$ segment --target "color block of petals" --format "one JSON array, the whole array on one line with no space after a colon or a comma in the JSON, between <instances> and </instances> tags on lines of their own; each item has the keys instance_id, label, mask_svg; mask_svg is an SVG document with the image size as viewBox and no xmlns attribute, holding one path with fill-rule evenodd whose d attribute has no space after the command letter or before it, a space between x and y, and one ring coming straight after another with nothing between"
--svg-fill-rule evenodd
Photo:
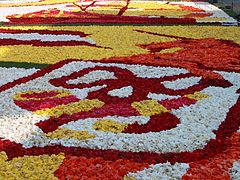
<instances>
[{"instance_id":1,"label":"color block of petals","mask_svg":"<svg viewBox=\"0 0 240 180\"><path fill-rule=\"evenodd\" d=\"M206 94L204 94L200 92L196 92L193 94L189 94L184 96L190 99L196 100L196 101L206 98L210 97Z\"/></svg>"},{"instance_id":2,"label":"color block of petals","mask_svg":"<svg viewBox=\"0 0 240 180\"><path fill-rule=\"evenodd\" d=\"M160 53L162 54L167 53L174 53L182 49L183 48L177 47L174 48L164 49L159 52Z\"/></svg>"},{"instance_id":3,"label":"color block of petals","mask_svg":"<svg viewBox=\"0 0 240 180\"><path fill-rule=\"evenodd\" d=\"M14 97L15 100L35 100L48 98L55 97L55 98L58 97L62 97L71 95L70 92L64 91L59 91L61 90L55 91L57 90L53 91L55 90L50 90L48 91L30 91L22 93L17 93Z\"/></svg>"},{"instance_id":4,"label":"color block of petals","mask_svg":"<svg viewBox=\"0 0 240 180\"><path fill-rule=\"evenodd\" d=\"M168 99L160 101L158 102L169 110L175 109L179 109L179 108L184 106L188 106L192 104L195 104L197 101L196 100L185 97L179 97L181 98L173 99L169 99L168 101Z\"/></svg>"},{"instance_id":5,"label":"color block of petals","mask_svg":"<svg viewBox=\"0 0 240 180\"><path fill-rule=\"evenodd\" d=\"M138 134L150 132L159 132L165 130L171 129L176 127L180 122L180 121L177 117L172 114L167 112L168 113L163 113L156 115L151 116L149 121L145 124L141 125L137 123L131 124L127 126L124 130L124 133L133 133Z\"/></svg>"},{"instance_id":6,"label":"color block of petals","mask_svg":"<svg viewBox=\"0 0 240 180\"><path fill-rule=\"evenodd\" d=\"M44 109L50 109L60 105L66 105L70 103L77 102L80 100L76 97L72 95L68 96L67 96L60 98L47 98L36 100L15 100L14 103L20 107L24 109L26 109L30 111L36 111Z\"/></svg>"},{"instance_id":7,"label":"color block of petals","mask_svg":"<svg viewBox=\"0 0 240 180\"><path fill-rule=\"evenodd\" d=\"M0 171L0 179L39 179L40 177L44 179L57 179L54 175L54 173L58 168L63 161L64 157L64 154L52 155L29 156L19 157L13 158L13 159L9 161L7 156L5 152L0 152L0 164L1 162Z\"/></svg>"},{"instance_id":8,"label":"color block of petals","mask_svg":"<svg viewBox=\"0 0 240 180\"><path fill-rule=\"evenodd\" d=\"M67 139L71 138L75 139L82 140L90 139L95 137L95 135L92 135L90 134L86 131L78 131L66 129L60 128L52 132L50 132L44 135L47 137L52 139L56 138L57 139L67 138Z\"/></svg>"},{"instance_id":9,"label":"color block of petals","mask_svg":"<svg viewBox=\"0 0 240 180\"><path fill-rule=\"evenodd\" d=\"M18 93L16 94L14 99L19 100L24 100L41 99L55 97L62 97L71 95L71 93L67 91L55 90L50 90L48 91L30 91L22 93ZM18 97L19 99L16 98Z\"/></svg>"},{"instance_id":10,"label":"color block of petals","mask_svg":"<svg viewBox=\"0 0 240 180\"><path fill-rule=\"evenodd\" d=\"M92 110L94 108L99 108L103 106L104 104L104 103L96 99L94 100L90 100L86 99L84 100L80 100L77 102L70 103L65 105L60 105L49 109L49 108L38 110L34 112L35 114L42 115L47 115L53 117L59 117L64 114L72 115L73 114L78 113L76 112L88 111Z\"/></svg>"},{"instance_id":11,"label":"color block of petals","mask_svg":"<svg viewBox=\"0 0 240 180\"><path fill-rule=\"evenodd\" d=\"M59 93L55 91L48 91L38 92L28 91L30 92L20 94L20 97L28 99L33 99L31 98L37 99L35 98L39 99L52 97L56 97ZM20 100L19 98L18 100ZM21 100L23 100L22 98Z\"/></svg>"},{"instance_id":12,"label":"color block of petals","mask_svg":"<svg viewBox=\"0 0 240 180\"><path fill-rule=\"evenodd\" d=\"M146 101L134 102L132 103L132 107L136 109L141 115L146 116L150 116L163 113L168 111L164 106L160 104L155 100L144 100Z\"/></svg>"},{"instance_id":13,"label":"color block of petals","mask_svg":"<svg viewBox=\"0 0 240 180\"><path fill-rule=\"evenodd\" d=\"M125 124L119 123L115 121L111 120L106 120L102 119L104 120L100 120L95 123L94 122L93 129L100 131L108 132L119 133L123 131L127 125Z\"/></svg>"},{"instance_id":14,"label":"color block of petals","mask_svg":"<svg viewBox=\"0 0 240 180\"><path fill-rule=\"evenodd\" d=\"M68 179L73 179L81 177L81 179L99 179L110 180L114 179L115 180L122 180L125 175L130 172L134 172L142 170L147 167L150 166L146 163L138 163L127 160L120 159L116 161L107 161L100 157L92 158L88 158L80 156L81 157L73 156L66 156L63 163L61 165L57 171L55 171L55 176L62 180L67 178Z\"/></svg>"}]
</instances>

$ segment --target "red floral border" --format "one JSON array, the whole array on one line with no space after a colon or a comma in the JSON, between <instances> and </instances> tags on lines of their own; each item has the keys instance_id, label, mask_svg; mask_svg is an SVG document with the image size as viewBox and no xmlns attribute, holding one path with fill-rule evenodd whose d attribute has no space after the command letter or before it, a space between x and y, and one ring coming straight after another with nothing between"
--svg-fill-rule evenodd
<instances>
[{"instance_id":1,"label":"red floral border","mask_svg":"<svg viewBox=\"0 0 240 180\"><path fill-rule=\"evenodd\" d=\"M42 18L44 17L22 18L7 18L11 21L4 23L7 24L17 24L21 25L34 24L96 24L100 23L107 24L206 24L204 23L197 23L195 19L191 18L168 18L164 17L156 18L141 17L129 16L118 16L116 19L116 16L110 15L98 15L99 17L94 16L94 17L89 16L88 18L82 18L72 17L71 18L67 17L62 17L56 18L52 17L48 17ZM83 15L79 15L79 17L83 16L84 17L87 15L85 14L81 14ZM222 24L218 22L213 22L215 23L210 23L213 24Z\"/></svg>"}]
</instances>

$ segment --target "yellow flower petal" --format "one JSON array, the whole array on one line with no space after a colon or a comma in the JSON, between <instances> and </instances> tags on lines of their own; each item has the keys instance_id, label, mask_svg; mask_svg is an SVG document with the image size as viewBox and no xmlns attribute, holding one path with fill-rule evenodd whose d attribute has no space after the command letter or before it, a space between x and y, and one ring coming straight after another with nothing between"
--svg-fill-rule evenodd
<instances>
[{"instance_id":1,"label":"yellow flower petal","mask_svg":"<svg viewBox=\"0 0 240 180\"><path fill-rule=\"evenodd\" d=\"M50 180L58 179L54 176L54 172L59 168L64 159L64 154L61 153L57 155L53 155L49 156L50 155L31 156L27 156L16 158L14 158L10 161L5 161L7 160L7 156L5 152L0 152L0 179L39 179L40 176L42 180L43 179L52 179Z\"/></svg>"},{"instance_id":2,"label":"yellow flower petal","mask_svg":"<svg viewBox=\"0 0 240 180\"><path fill-rule=\"evenodd\" d=\"M52 132L50 132L44 135L47 137L52 139L57 138L57 139L68 138L72 138L80 140L84 140L94 138L95 136L96 135L91 135L87 132L89 131L78 131L67 129L62 128L58 129Z\"/></svg>"},{"instance_id":3,"label":"yellow flower petal","mask_svg":"<svg viewBox=\"0 0 240 180\"><path fill-rule=\"evenodd\" d=\"M182 49L183 48L175 47L177 48L173 48L165 49L160 51L161 54L168 53L173 53Z\"/></svg>"},{"instance_id":4,"label":"yellow flower petal","mask_svg":"<svg viewBox=\"0 0 240 180\"><path fill-rule=\"evenodd\" d=\"M189 99L193 99L198 101L202 99L210 97L206 94L204 94L200 92L196 92L193 94L189 94L184 97L188 97Z\"/></svg>"},{"instance_id":5,"label":"yellow flower petal","mask_svg":"<svg viewBox=\"0 0 240 180\"><path fill-rule=\"evenodd\" d=\"M53 90L48 90L50 91L32 91L22 92L16 93L13 97L14 100L41 100L55 98L59 98L71 95L72 94L68 91L59 90L55 90L55 92L58 94L55 96L43 98L28 98L21 96L27 94L29 94L30 95L34 93L40 93L49 92Z\"/></svg>"},{"instance_id":6,"label":"yellow flower petal","mask_svg":"<svg viewBox=\"0 0 240 180\"><path fill-rule=\"evenodd\" d=\"M123 131L124 131L124 130L127 125L127 124L118 123L118 122L111 120L101 120L97 121L95 124L94 122L93 128L96 130L107 132L119 133Z\"/></svg>"},{"instance_id":7,"label":"yellow flower petal","mask_svg":"<svg viewBox=\"0 0 240 180\"><path fill-rule=\"evenodd\" d=\"M40 115L47 115L53 117L59 117L64 114L72 115L73 114L84 111L89 111L93 109L94 108L99 108L103 106L104 104L103 102L96 99L91 100L85 99L77 102L71 103L64 105L60 105L53 108L48 108L40 110L35 111L34 113Z\"/></svg>"},{"instance_id":8,"label":"yellow flower petal","mask_svg":"<svg viewBox=\"0 0 240 180\"><path fill-rule=\"evenodd\" d=\"M132 107L136 109L141 115L146 116L150 116L163 113L164 112L169 112L169 110L167 110L164 106L160 104L155 100L144 100L146 101L136 102L132 103Z\"/></svg>"},{"instance_id":9,"label":"yellow flower petal","mask_svg":"<svg viewBox=\"0 0 240 180\"><path fill-rule=\"evenodd\" d=\"M136 179L132 177L124 176L124 180L136 180Z\"/></svg>"}]
</instances>

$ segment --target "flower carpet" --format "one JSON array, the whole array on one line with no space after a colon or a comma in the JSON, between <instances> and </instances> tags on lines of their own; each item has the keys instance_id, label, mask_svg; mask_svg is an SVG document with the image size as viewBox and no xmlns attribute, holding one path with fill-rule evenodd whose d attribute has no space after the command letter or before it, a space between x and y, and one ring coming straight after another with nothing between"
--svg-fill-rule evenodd
<instances>
[{"instance_id":1,"label":"flower carpet","mask_svg":"<svg viewBox=\"0 0 240 180\"><path fill-rule=\"evenodd\" d=\"M111 17L111 24L103 18L86 16L67 13L66 8L82 8L83 14L94 13L104 14L122 12L125 6L115 1L60 1L48 0L44 1L26 0L21 3L6 1L0 5L0 9L28 6L28 12L8 15L7 21L0 26L0 179L53 179L128 180L183 179L238 180L240 175L240 30L238 26L192 25L192 19L186 21L181 18L187 25L159 25L160 21L145 23L141 14L156 15L156 6L150 2L130 2L124 13L137 13L137 23L132 23L132 19ZM173 9L177 7L185 10L187 3L197 5L205 2L193 2L171 2L159 5L159 9L171 16L170 10L182 13L182 9ZM52 10L49 6L62 7L61 13L56 9ZM81 23L85 20L91 24L72 25L73 23ZM187 8L192 14L198 7ZM206 12L196 10L200 15Z\"/></svg>"}]
</instances>

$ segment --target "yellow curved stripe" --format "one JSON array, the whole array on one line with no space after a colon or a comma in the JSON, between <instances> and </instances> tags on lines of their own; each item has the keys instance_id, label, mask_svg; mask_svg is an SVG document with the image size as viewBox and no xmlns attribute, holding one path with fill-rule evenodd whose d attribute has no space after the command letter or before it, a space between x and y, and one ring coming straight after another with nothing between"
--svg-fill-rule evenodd
<instances>
[{"instance_id":1,"label":"yellow curved stripe","mask_svg":"<svg viewBox=\"0 0 240 180\"><path fill-rule=\"evenodd\" d=\"M162 54L169 53L174 53L178 51L184 49L182 48L176 47L178 48L171 48L162 50L158 53Z\"/></svg>"},{"instance_id":2,"label":"yellow curved stripe","mask_svg":"<svg viewBox=\"0 0 240 180\"><path fill-rule=\"evenodd\" d=\"M95 123L94 122L93 129L100 131L109 132L118 133L122 133L120 132L124 131L125 127L127 127L127 124L119 123L115 121L111 120L106 120L102 119L104 120L100 120Z\"/></svg>"},{"instance_id":3,"label":"yellow curved stripe","mask_svg":"<svg viewBox=\"0 0 240 180\"><path fill-rule=\"evenodd\" d=\"M67 129L61 128L59 129L58 129L52 132L50 132L46 134L43 134L47 137L52 139L56 138L57 139L67 138L67 139L71 138L79 140L83 140L90 139L95 137L95 135L92 135L87 132L89 131L78 131Z\"/></svg>"},{"instance_id":4,"label":"yellow curved stripe","mask_svg":"<svg viewBox=\"0 0 240 180\"><path fill-rule=\"evenodd\" d=\"M189 94L184 96L190 98L188 99L193 99L198 101L204 99L205 98L207 98L210 97L206 94L200 93L202 92L196 92L193 94Z\"/></svg>"},{"instance_id":5,"label":"yellow curved stripe","mask_svg":"<svg viewBox=\"0 0 240 180\"><path fill-rule=\"evenodd\" d=\"M41 100L55 98L60 98L71 95L71 93L67 91L59 90L54 91L59 94L55 95L57 96L53 96L44 98L30 98L22 97L22 95L27 94L40 93L47 92L51 92L49 91L29 91L22 93L23 92L17 93L13 96L14 101L15 100L23 100L21 101L28 100Z\"/></svg>"},{"instance_id":6,"label":"yellow curved stripe","mask_svg":"<svg viewBox=\"0 0 240 180\"><path fill-rule=\"evenodd\" d=\"M85 99L77 102L71 103L65 105L61 105L51 108L47 108L40 110L35 111L34 113L40 115L45 115L57 118L64 114L71 115L80 112L93 110L91 109L95 108L99 108L103 106L104 104L103 102L96 99L91 100Z\"/></svg>"},{"instance_id":7,"label":"yellow curved stripe","mask_svg":"<svg viewBox=\"0 0 240 180\"><path fill-rule=\"evenodd\" d=\"M156 100L143 100L145 101L136 102L132 103L132 107L136 109L141 115L146 116L150 116L163 113L166 112L170 112L170 111L166 109L163 105L159 104Z\"/></svg>"}]
</instances>

